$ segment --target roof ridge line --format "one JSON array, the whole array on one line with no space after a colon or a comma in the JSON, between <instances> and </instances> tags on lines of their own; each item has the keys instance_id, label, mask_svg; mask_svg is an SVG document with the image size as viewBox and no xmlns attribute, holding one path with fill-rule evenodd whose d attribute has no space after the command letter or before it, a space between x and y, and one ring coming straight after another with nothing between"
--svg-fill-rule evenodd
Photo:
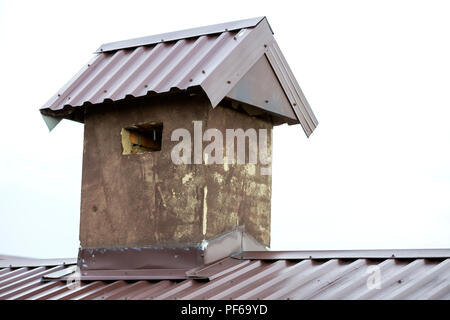
<instances>
[{"instance_id":1,"label":"roof ridge line","mask_svg":"<svg viewBox=\"0 0 450 320\"><path fill-rule=\"evenodd\" d=\"M205 26L186 29L170 32L141 37L130 39L111 42L102 44L94 53L99 53L123 49L132 48L145 45L150 45L165 42L201 36L204 35L214 34L246 28L252 28L259 24L262 20L266 19L267 20L265 16L240 20Z\"/></svg>"}]
</instances>

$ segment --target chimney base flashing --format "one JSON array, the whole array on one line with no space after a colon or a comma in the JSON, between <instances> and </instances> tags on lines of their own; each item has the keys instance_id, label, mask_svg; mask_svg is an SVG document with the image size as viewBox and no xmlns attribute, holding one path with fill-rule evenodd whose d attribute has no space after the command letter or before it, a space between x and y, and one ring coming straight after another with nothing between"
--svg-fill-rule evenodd
<instances>
[{"instance_id":1,"label":"chimney base flashing","mask_svg":"<svg viewBox=\"0 0 450 320\"><path fill-rule=\"evenodd\" d=\"M219 260L233 255L246 250L265 250L266 248L244 232L244 227L239 227L230 232L209 240L204 240L200 243L175 246L149 246L117 248L80 248L78 256L78 264L82 273L91 270L129 270L152 269L190 269L209 264ZM253 245L248 246L249 242Z\"/></svg>"}]
</instances>

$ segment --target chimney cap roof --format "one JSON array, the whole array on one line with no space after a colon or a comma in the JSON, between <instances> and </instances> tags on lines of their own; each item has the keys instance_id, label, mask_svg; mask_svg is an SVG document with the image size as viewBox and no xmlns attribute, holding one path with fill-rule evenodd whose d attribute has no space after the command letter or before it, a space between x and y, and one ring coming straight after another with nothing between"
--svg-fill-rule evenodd
<instances>
[{"instance_id":1,"label":"chimney cap roof","mask_svg":"<svg viewBox=\"0 0 450 320\"><path fill-rule=\"evenodd\" d=\"M78 111L86 105L122 100L128 97L142 97L148 95L200 87L207 96L213 108L221 102L262 57L266 57L271 67L264 69L262 74L276 74L269 78L253 77L252 88L260 92L271 93L260 88L262 81L271 82L275 81L281 94L276 94L277 98L283 96L284 103L277 101L270 103L268 97L250 97L250 104L264 111L284 117L283 121L291 124L300 123L307 136L313 132L318 122L273 36L273 32L265 17L255 18L134 39L105 44L100 47L91 61L87 64L40 109L50 130L58 123L58 119L65 118L81 122L85 121ZM243 86L244 96L253 95L247 83ZM288 105L284 109L280 105Z\"/></svg>"},{"instance_id":2,"label":"chimney cap roof","mask_svg":"<svg viewBox=\"0 0 450 320\"><path fill-rule=\"evenodd\" d=\"M147 36L106 43L102 44L96 51L96 53L100 53L118 50L122 49L133 48L146 45L150 45L159 43L191 38L206 35L216 34L238 30L245 28L253 28L267 17L257 17L255 18L245 19L241 20L217 24L187 29L171 32Z\"/></svg>"}]
</instances>

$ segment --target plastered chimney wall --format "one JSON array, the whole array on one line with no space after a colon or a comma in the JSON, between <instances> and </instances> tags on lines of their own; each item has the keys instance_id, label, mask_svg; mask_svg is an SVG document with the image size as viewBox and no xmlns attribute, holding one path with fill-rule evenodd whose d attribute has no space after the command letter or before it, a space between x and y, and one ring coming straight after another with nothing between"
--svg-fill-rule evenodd
<instances>
[{"instance_id":1,"label":"plastered chimney wall","mask_svg":"<svg viewBox=\"0 0 450 320\"><path fill-rule=\"evenodd\" d=\"M82 248L119 248L149 246L179 246L198 243L205 239L211 239L231 231L240 226L263 245L270 246L271 175L261 175L262 164L198 164L177 165L172 162L171 150L179 141L171 141L171 134L175 129L184 128L189 131L193 141L194 133L193 121L202 121L203 132L209 128L215 128L221 131L225 137L225 129L239 128L268 129L268 154L272 153L272 134L273 123L223 106L212 108L205 94L193 95L182 93L129 100L88 107L85 112L85 123L80 226L80 243ZM163 124L161 150L138 154L123 154L122 138L121 133L123 129L137 124L156 122ZM203 148L210 143L203 141Z\"/></svg>"}]
</instances>

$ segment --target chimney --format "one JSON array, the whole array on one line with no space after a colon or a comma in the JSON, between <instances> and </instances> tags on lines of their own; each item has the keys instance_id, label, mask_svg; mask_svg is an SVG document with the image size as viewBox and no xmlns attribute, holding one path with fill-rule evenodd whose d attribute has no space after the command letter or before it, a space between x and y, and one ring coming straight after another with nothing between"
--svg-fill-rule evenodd
<instances>
[{"instance_id":1,"label":"chimney","mask_svg":"<svg viewBox=\"0 0 450 320\"><path fill-rule=\"evenodd\" d=\"M269 24L265 18L258 18L108 44L101 46L94 59L40 110L50 129L62 118L83 122L85 126L81 200L79 264L82 270L165 269L188 269L212 262L244 250L265 250L270 244L272 129L274 125L300 123L308 136L318 123L273 37Z\"/></svg>"},{"instance_id":2,"label":"chimney","mask_svg":"<svg viewBox=\"0 0 450 320\"><path fill-rule=\"evenodd\" d=\"M266 167L259 163L228 164L227 153L220 155L229 143L227 133L243 131L249 134L263 130L267 131L266 147L270 157L272 121L265 119L260 119L221 105L214 109L204 94L173 94L165 96L131 100L103 106L87 107L84 120L85 126L80 229L81 256L88 260L90 256L111 255L117 254L119 259L123 251L138 252L145 258L145 267L186 267L187 265L208 262L212 246L220 247L220 252L213 252L214 258L226 256L241 249L243 233L248 234L262 247L270 245L270 222L271 174L260 174ZM162 253L170 259L153 263L153 257ZM239 137L233 136L234 150L238 150ZM207 141L209 132L215 134L214 138L223 141ZM207 150L214 144L218 147L212 153ZM144 267L144 265L131 265L126 268ZM178 150L185 145L185 150Z\"/></svg>"}]
</instances>

